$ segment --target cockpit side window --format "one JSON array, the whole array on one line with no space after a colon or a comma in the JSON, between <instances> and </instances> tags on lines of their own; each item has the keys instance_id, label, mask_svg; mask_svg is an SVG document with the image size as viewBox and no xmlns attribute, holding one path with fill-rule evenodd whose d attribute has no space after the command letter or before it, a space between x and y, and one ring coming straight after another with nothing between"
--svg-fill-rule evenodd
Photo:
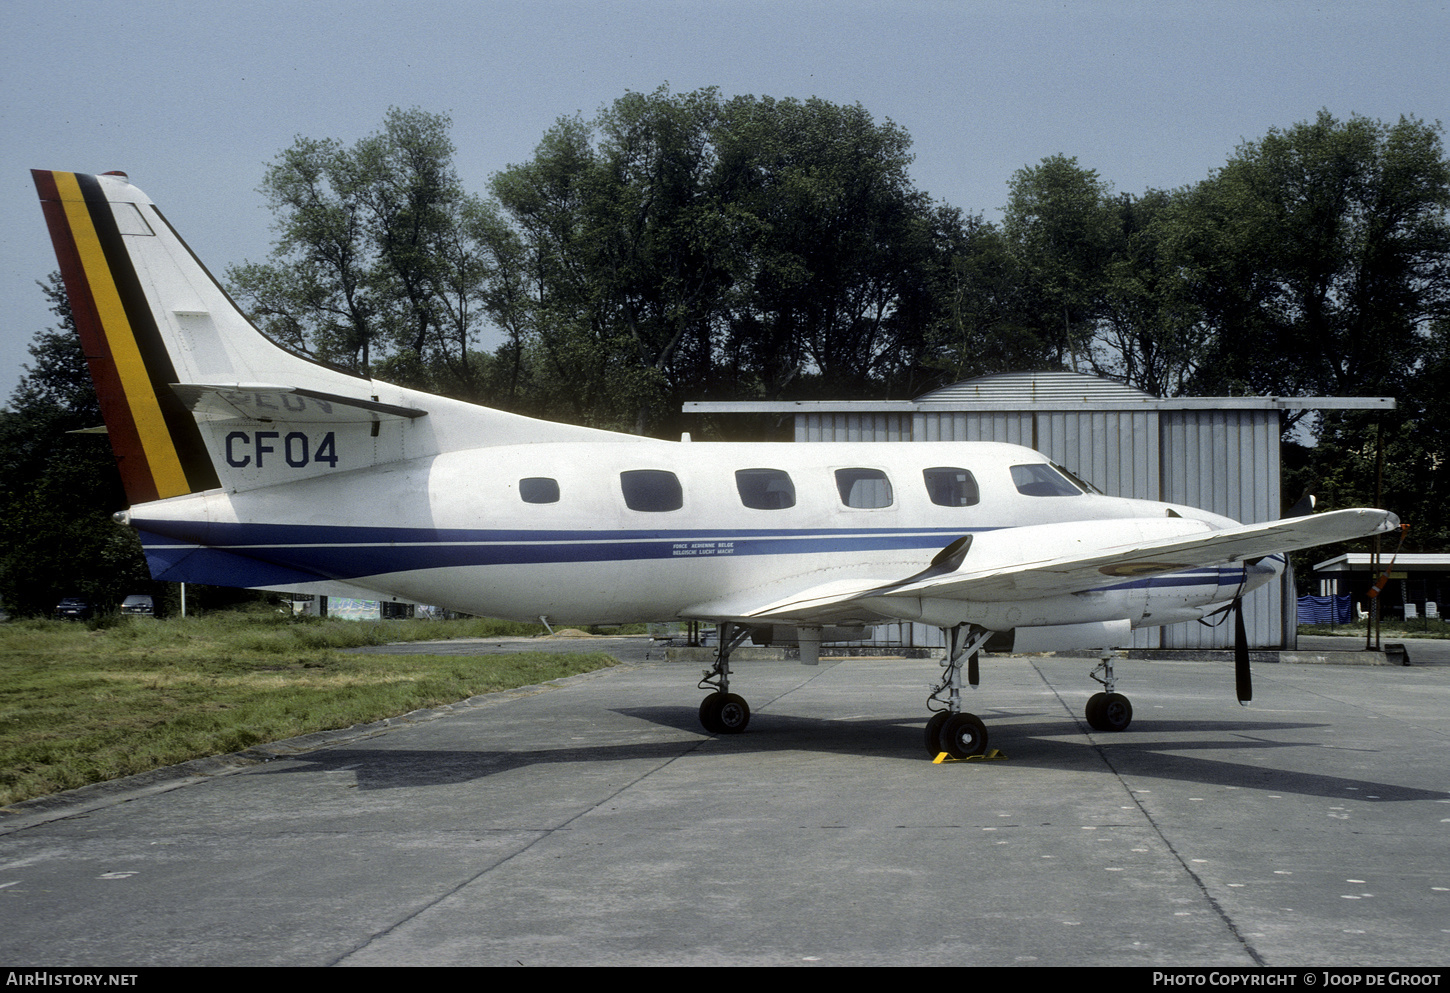
<instances>
[{"instance_id":1,"label":"cockpit side window","mask_svg":"<svg viewBox=\"0 0 1450 993\"><path fill-rule=\"evenodd\" d=\"M1082 495L1083 491L1073 484L1060 472L1048 463L1013 465L1010 470L1013 482L1019 493L1029 496L1053 497Z\"/></svg>"},{"instance_id":2,"label":"cockpit side window","mask_svg":"<svg viewBox=\"0 0 1450 993\"><path fill-rule=\"evenodd\" d=\"M557 503L561 497L557 480L549 477L527 477L519 480L519 493L522 500L527 503L536 504Z\"/></svg>"},{"instance_id":3,"label":"cockpit side window","mask_svg":"<svg viewBox=\"0 0 1450 993\"><path fill-rule=\"evenodd\" d=\"M786 509L794 506L796 501L794 485L788 473L781 470L759 468L737 470L735 474L737 489L743 505L750 509L769 510Z\"/></svg>"},{"instance_id":4,"label":"cockpit side window","mask_svg":"<svg viewBox=\"0 0 1450 993\"><path fill-rule=\"evenodd\" d=\"M977 505L980 500L980 493L975 479L971 472L962 468L948 467L935 467L922 470L927 491L934 505L963 507Z\"/></svg>"},{"instance_id":5,"label":"cockpit side window","mask_svg":"<svg viewBox=\"0 0 1450 993\"><path fill-rule=\"evenodd\" d=\"M681 509L683 502L682 486L674 472L662 470L631 470L620 473L621 485L626 504L632 510L644 512L667 512Z\"/></svg>"},{"instance_id":6,"label":"cockpit side window","mask_svg":"<svg viewBox=\"0 0 1450 993\"><path fill-rule=\"evenodd\" d=\"M836 469L835 474L839 494L843 504L848 507L864 509L886 508L892 505L893 495L891 484L885 473L879 470L866 468Z\"/></svg>"}]
</instances>

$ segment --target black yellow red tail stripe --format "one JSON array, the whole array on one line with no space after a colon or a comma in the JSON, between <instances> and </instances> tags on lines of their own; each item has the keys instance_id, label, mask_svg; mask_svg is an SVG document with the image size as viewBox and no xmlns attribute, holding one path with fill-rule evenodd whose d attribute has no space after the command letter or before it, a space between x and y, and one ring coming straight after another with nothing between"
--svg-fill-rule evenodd
<instances>
[{"instance_id":1,"label":"black yellow red tail stripe","mask_svg":"<svg viewBox=\"0 0 1450 993\"><path fill-rule=\"evenodd\" d=\"M97 177L83 174L32 170L33 175L109 435L131 505L216 487L219 481L195 420L170 388L178 378L124 242L115 214Z\"/></svg>"}]
</instances>

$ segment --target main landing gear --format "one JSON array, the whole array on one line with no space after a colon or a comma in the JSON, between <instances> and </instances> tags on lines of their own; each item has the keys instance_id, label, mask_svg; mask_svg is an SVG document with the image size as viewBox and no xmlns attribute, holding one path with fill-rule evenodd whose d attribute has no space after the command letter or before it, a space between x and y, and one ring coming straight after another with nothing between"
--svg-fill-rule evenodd
<instances>
[{"instance_id":1,"label":"main landing gear","mask_svg":"<svg viewBox=\"0 0 1450 993\"><path fill-rule=\"evenodd\" d=\"M1110 649L1103 649L1099 665L1089 676L1104 687L1104 692L1093 694L1086 705L1085 716L1089 724L1094 730L1116 732L1125 730L1132 721L1132 707L1128 698L1115 692L1115 680L1113 672L1114 657ZM1099 671L1103 673L1102 677L1097 676Z\"/></svg>"},{"instance_id":2,"label":"main landing gear","mask_svg":"<svg viewBox=\"0 0 1450 993\"><path fill-rule=\"evenodd\" d=\"M926 751L934 757L943 751L958 759L987 753L988 732L979 717L962 711L961 693L964 659L968 684L975 687L979 682L978 653L993 632L960 624L954 628L942 628L949 646L941 663L945 671L942 680L929 697L928 707L943 706L927 723L925 731ZM1086 709L1086 720L1095 731L1124 731L1132 721L1132 706L1127 697L1116 692L1113 668L1114 652L1106 648L1100 652L1100 665L1089 675L1105 689L1089 698Z\"/></svg>"},{"instance_id":3,"label":"main landing gear","mask_svg":"<svg viewBox=\"0 0 1450 993\"><path fill-rule=\"evenodd\" d=\"M745 731L750 718L750 709L742 697L729 692L729 656L749 635L749 629L726 622L718 624L718 644L716 660L712 668L705 671L698 687L713 690L701 703L699 717L702 726L711 733L735 734Z\"/></svg>"},{"instance_id":4,"label":"main landing gear","mask_svg":"<svg viewBox=\"0 0 1450 993\"><path fill-rule=\"evenodd\" d=\"M925 748L933 758L944 751L958 759L984 754L987 750L988 734L984 724L976 715L962 711L961 691L963 664L965 660L969 685L976 686L979 682L979 652L993 632L964 624L942 629L947 641L947 649L941 664L944 669L943 679L928 698L928 708L932 710L933 704L946 706L928 721L925 732Z\"/></svg>"},{"instance_id":5,"label":"main landing gear","mask_svg":"<svg viewBox=\"0 0 1450 993\"><path fill-rule=\"evenodd\" d=\"M988 729L977 716L962 710L963 668L970 686L979 685L979 652L994 632L964 624L942 629L948 643L942 662L944 676L928 698L928 708L936 711L925 726L925 748L933 758L944 751L958 760L987 753ZM745 731L750 719L750 708L743 698L729 691L730 656L749 635L749 629L725 621L718 625L718 646L714 665L705 671L698 687L711 691L700 704L699 719L704 729L713 734L735 734ZM1113 669L1114 653L1109 649L1102 649L1099 666L1089 675L1105 689L1089 698L1085 714L1090 727L1099 731L1124 731L1132 721L1132 705L1126 696L1116 693Z\"/></svg>"}]
</instances>

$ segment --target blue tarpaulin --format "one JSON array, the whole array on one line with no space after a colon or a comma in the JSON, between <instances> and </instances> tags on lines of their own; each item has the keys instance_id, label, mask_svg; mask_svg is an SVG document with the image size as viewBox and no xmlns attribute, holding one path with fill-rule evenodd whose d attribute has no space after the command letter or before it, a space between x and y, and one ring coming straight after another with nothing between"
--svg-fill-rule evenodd
<instances>
[{"instance_id":1,"label":"blue tarpaulin","mask_svg":"<svg viewBox=\"0 0 1450 993\"><path fill-rule=\"evenodd\" d=\"M1297 601L1297 615L1299 624L1349 624L1352 618L1352 607L1350 594L1337 596L1300 596Z\"/></svg>"}]
</instances>

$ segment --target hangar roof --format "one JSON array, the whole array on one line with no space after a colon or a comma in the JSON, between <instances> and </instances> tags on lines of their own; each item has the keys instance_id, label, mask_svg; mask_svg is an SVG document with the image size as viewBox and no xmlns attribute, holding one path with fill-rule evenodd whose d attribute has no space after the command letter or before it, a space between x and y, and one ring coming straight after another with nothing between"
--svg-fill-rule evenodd
<instances>
[{"instance_id":1,"label":"hangar roof","mask_svg":"<svg viewBox=\"0 0 1450 993\"><path fill-rule=\"evenodd\" d=\"M1109 401L1138 402L1158 399L1134 387L1106 378L1071 372L1059 371L993 374L962 381L929 392L915 398L915 402L926 403L972 401L1009 401L1020 404L1024 399L1046 402L1057 400L1076 402Z\"/></svg>"},{"instance_id":2,"label":"hangar roof","mask_svg":"<svg viewBox=\"0 0 1450 993\"><path fill-rule=\"evenodd\" d=\"M823 413L828 412L905 413L946 409L975 411L1114 410L1124 411L1173 410L1394 409L1396 405L1393 397L1186 397L1158 398L1115 380L1073 372L1056 371L996 374L969 379L927 393L908 401L833 400L829 401L699 401L683 403L685 413Z\"/></svg>"},{"instance_id":3,"label":"hangar roof","mask_svg":"<svg viewBox=\"0 0 1450 993\"><path fill-rule=\"evenodd\" d=\"M1402 553L1393 557L1393 567L1395 572L1441 572L1450 571L1450 554L1438 553ZM1371 565L1370 553L1346 553L1313 565L1313 573L1369 572ZM1387 553L1381 553L1378 566L1382 571L1391 567L1391 556Z\"/></svg>"}]
</instances>

